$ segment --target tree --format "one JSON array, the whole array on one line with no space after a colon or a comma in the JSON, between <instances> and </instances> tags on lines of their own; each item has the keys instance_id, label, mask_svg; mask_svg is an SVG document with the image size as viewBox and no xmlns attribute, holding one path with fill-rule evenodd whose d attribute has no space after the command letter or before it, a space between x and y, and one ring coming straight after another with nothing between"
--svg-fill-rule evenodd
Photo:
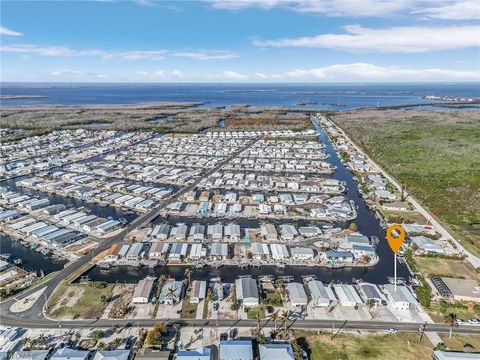
<instances>
[{"instance_id":1,"label":"tree","mask_svg":"<svg viewBox=\"0 0 480 360\"><path fill-rule=\"evenodd\" d=\"M274 322L274 327L276 333L277 330L277 321L279 318L279 311L276 311L274 312L269 316L272 321Z\"/></svg>"},{"instance_id":2,"label":"tree","mask_svg":"<svg viewBox=\"0 0 480 360\"><path fill-rule=\"evenodd\" d=\"M262 317L260 313L261 312L257 312L255 315L255 319L257 324L257 335L261 334L260 333L260 324Z\"/></svg>"},{"instance_id":3,"label":"tree","mask_svg":"<svg viewBox=\"0 0 480 360\"><path fill-rule=\"evenodd\" d=\"M166 297L174 302L178 299L177 298L175 291L175 288L172 286L171 286L167 289L167 293Z\"/></svg>"},{"instance_id":4,"label":"tree","mask_svg":"<svg viewBox=\"0 0 480 360\"><path fill-rule=\"evenodd\" d=\"M187 288L190 285L191 281L191 276L193 273L193 271L191 269L187 268L184 273L188 280Z\"/></svg>"},{"instance_id":5,"label":"tree","mask_svg":"<svg viewBox=\"0 0 480 360\"><path fill-rule=\"evenodd\" d=\"M100 340L103 336L104 335L102 330L96 330L92 331L90 335L92 339L96 340L96 341Z\"/></svg>"},{"instance_id":6,"label":"tree","mask_svg":"<svg viewBox=\"0 0 480 360\"><path fill-rule=\"evenodd\" d=\"M162 340L162 339L166 334L166 326L163 322L159 324L155 325L152 330L149 331L146 337L146 346L149 347L155 347L159 346Z\"/></svg>"},{"instance_id":7,"label":"tree","mask_svg":"<svg viewBox=\"0 0 480 360\"><path fill-rule=\"evenodd\" d=\"M358 230L358 225L355 223L351 223L348 228L349 230L353 232L357 232Z\"/></svg>"},{"instance_id":8,"label":"tree","mask_svg":"<svg viewBox=\"0 0 480 360\"><path fill-rule=\"evenodd\" d=\"M102 304L104 304L108 303L110 299L109 298L109 297L105 295L101 295L100 300Z\"/></svg>"},{"instance_id":9,"label":"tree","mask_svg":"<svg viewBox=\"0 0 480 360\"><path fill-rule=\"evenodd\" d=\"M458 326L457 322L457 318L456 314L452 313L451 313L447 315L446 315L444 319L445 323L449 326L450 330L449 331L449 338L451 338L454 326Z\"/></svg>"},{"instance_id":10,"label":"tree","mask_svg":"<svg viewBox=\"0 0 480 360\"><path fill-rule=\"evenodd\" d=\"M281 316L280 319L280 320L284 322L284 327L285 333L287 330L287 323L290 319L290 314L288 310L284 311L283 311Z\"/></svg>"},{"instance_id":11,"label":"tree","mask_svg":"<svg viewBox=\"0 0 480 360\"><path fill-rule=\"evenodd\" d=\"M372 299L367 299L366 304L366 306L370 309L375 305L375 301Z\"/></svg>"}]
</instances>

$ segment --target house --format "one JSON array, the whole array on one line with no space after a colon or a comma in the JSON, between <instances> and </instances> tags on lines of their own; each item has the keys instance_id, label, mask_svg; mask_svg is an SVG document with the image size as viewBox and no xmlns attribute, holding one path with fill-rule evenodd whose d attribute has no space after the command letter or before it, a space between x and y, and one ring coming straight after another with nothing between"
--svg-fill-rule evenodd
<instances>
[{"instance_id":1,"label":"house","mask_svg":"<svg viewBox=\"0 0 480 360\"><path fill-rule=\"evenodd\" d=\"M335 284L334 283L333 288L339 300L339 303L343 306L354 307L362 304L362 300L355 289L353 285Z\"/></svg>"},{"instance_id":2,"label":"house","mask_svg":"<svg viewBox=\"0 0 480 360\"><path fill-rule=\"evenodd\" d=\"M219 360L253 360L253 348L251 340L221 340L220 343Z\"/></svg>"},{"instance_id":3,"label":"house","mask_svg":"<svg viewBox=\"0 0 480 360\"><path fill-rule=\"evenodd\" d=\"M154 285L155 278L153 277L148 276L142 280L140 280L136 287L135 287L132 299L132 303L135 304L145 304L149 302L150 298Z\"/></svg>"},{"instance_id":4,"label":"house","mask_svg":"<svg viewBox=\"0 0 480 360\"><path fill-rule=\"evenodd\" d=\"M410 238L413 244L417 247L419 251L426 253L433 254L446 254L446 252L442 246L436 242L431 239L424 236L414 236Z\"/></svg>"},{"instance_id":5,"label":"house","mask_svg":"<svg viewBox=\"0 0 480 360\"><path fill-rule=\"evenodd\" d=\"M251 250L252 256L254 259L259 260L264 259L271 255L267 244L261 243L251 243Z\"/></svg>"},{"instance_id":6,"label":"house","mask_svg":"<svg viewBox=\"0 0 480 360\"><path fill-rule=\"evenodd\" d=\"M190 236L192 236L194 241L200 241L204 240L205 234L205 226L198 223L193 223L190 229Z\"/></svg>"},{"instance_id":7,"label":"house","mask_svg":"<svg viewBox=\"0 0 480 360\"><path fill-rule=\"evenodd\" d=\"M240 240L241 234L240 230L240 226L237 224L230 223L232 224L225 225L224 231L225 237L226 237L233 241L237 241Z\"/></svg>"},{"instance_id":8,"label":"house","mask_svg":"<svg viewBox=\"0 0 480 360\"><path fill-rule=\"evenodd\" d=\"M321 281L315 280L311 280L308 284L309 291L312 297L313 305L316 307L327 307L336 302L336 298L332 290L329 286L325 286Z\"/></svg>"},{"instance_id":9,"label":"house","mask_svg":"<svg viewBox=\"0 0 480 360\"><path fill-rule=\"evenodd\" d=\"M228 256L228 244L224 243L212 243L211 248L210 255L213 260L222 260L227 258Z\"/></svg>"},{"instance_id":10,"label":"house","mask_svg":"<svg viewBox=\"0 0 480 360\"><path fill-rule=\"evenodd\" d=\"M207 202L209 200L210 196L210 195L208 191L205 191L201 192L201 193L199 197L199 201L202 202Z\"/></svg>"},{"instance_id":11,"label":"house","mask_svg":"<svg viewBox=\"0 0 480 360\"><path fill-rule=\"evenodd\" d=\"M206 249L202 244L194 243L196 244L192 244L190 251L189 258L193 260L199 260L206 257Z\"/></svg>"},{"instance_id":12,"label":"house","mask_svg":"<svg viewBox=\"0 0 480 360\"><path fill-rule=\"evenodd\" d=\"M206 214L210 211L211 207L211 203L208 201L201 201L199 205L197 211L200 214Z\"/></svg>"},{"instance_id":13,"label":"house","mask_svg":"<svg viewBox=\"0 0 480 360\"><path fill-rule=\"evenodd\" d=\"M171 227L170 225L166 223L161 223L163 224L159 224L154 227L150 236L153 238L157 238L161 240L165 240L168 239L170 233Z\"/></svg>"},{"instance_id":14,"label":"house","mask_svg":"<svg viewBox=\"0 0 480 360\"><path fill-rule=\"evenodd\" d=\"M267 241L275 241L278 239L278 235L274 225L272 224L265 224L261 226L261 235L264 236Z\"/></svg>"},{"instance_id":15,"label":"house","mask_svg":"<svg viewBox=\"0 0 480 360\"><path fill-rule=\"evenodd\" d=\"M272 257L275 260L284 260L288 258L289 256L288 250L285 244L271 244L270 246Z\"/></svg>"},{"instance_id":16,"label":"house","mask_svg":"<svg viewBox=\"0 0 480 360\"><path fill-rule=\"evenodd\" d=\"M13 360L45 360L50 352L50 350L32 350L28 351L18 351L14 352L11 358Z\"/></svg>"},{"instance_id":17,"label":"house","mask_svg":"<svg viewBox=\"0 0 480 360\"><path fill-rule=\"evenodd\" d=\"M434 350L433 360L479 360L480 358L480 353L478 352L474 352L472 353L459 351L441 350Z\"/></svg>"},{"instance_id":18,"label":"house","mask_svg":"<svg viewBox=\"0 0 480 360\"><path fill-rule=\"evenodd\" d=\"M141 254L143 249L143 244L141 243L135 243L131 245L127 253L126 254L126 260L131 261L135 261L139 260Z\"/></svg>"},{"instance_id":19,"label":"house","mask_svg":"<svg viewBox=\"0 0 480 360\"><path fill-rule=\"evenodd\" d=\"M388 301L384 294L382 293L377 285L369 283L360 283L359 286L361 296L364 300L365 302L370 301L374 301L372 302L376 305L387 305Z\"/></svg>"},{"instance_id":20,"label":"house","mask_svg":"<svg viewBox=\"0 0 480 360\"><path fill-rule=\"evenodd\" d=\"M477 281L468 279L458 279L456 278L440 277L435 282L433 277L432 282L437 289L442 286L447 289L453 299L457 301L467 301L480 302L480 287Z\"/></svg>"},{"instance_id":21,"label":"house","mask_svg":"<svg viewBox=\"0 0 480 360\"><path fill-rule=\"evenodd\" d=\"M298 231L300 234L301 235L307 237L313 237L317 236L321 234L321 230L319 227L313 226L308 226L304 227L299 227Z\"/></svg>"},{"instance_id":22,"label":"house","mask_svg":"<svg viewBox=\"0 0 480 360\"><path fill-rule=\"evenodd\" d=\"M211 349L208 347L204 347L193 350L179 350L176 355L176 360L210 360L211 358Z\"/></svg>"},{"instance_id":23,"label":"house","mask_svg":"<svg viewBox=\"0 0 480 360\"><path fill-rule=\"evenodd\" d=\"M325 255L327 259L330 264L335 265L338 263L343 263L341 262L349 263L353 262L353 258L354 258L352 253L348 251L327 251L326 250Z\"/></svg>"},{"instance_id":24,"label":"house","mask_svg":"<svg viewBox=\"0 0 480 360\"><path fill-rule=\"evenodd\" d=\"M181 300L183 293L183 281L169 281L164 284L161 291L158 301L163 304L173 305L177 303Z\"/></svg>"},{"instance_id":25,"label":"house","mask_svg":"<svg viewBox=\"0 0 480 360\"><path fill-rule=\"evenodd\" d=\"M191 284L190 297L190 302L193 303L198 303L204 300L206 296L207 286L207 282L205 281L194 280Z\"/></svg>"},{"instance_id":26,"label":"house","mask_svg":"<svg viewBox=\"0 0 480 360\"><path fill-rule=\"evenodd\" d=\"M60 348L55 350L52 355L50 359L55 360L87 360L89 357L89 351L78 350L76 349L72 349L64 347L65 348Z\"/></svg>"},{"instance_id":27,"label":"house","mask_svg":"<svg viewBox=\"0 0 480 360\"><path fill-rule=\"evenodd\" d=\"M308 303L308 298L302 283L292 282L286 285L286 289L288 293L288 296L292 306L295 307L302 306L306 306Z\"/></svg>"},{"instance_id":28,"label":"house","mask_svg":"<svg viewBox=\"0 0 480 360\"><path fill-rule=\"evenodd\" d=\"M359 233L353 233L355 234L347 235L345 238L346 242L350 247L350 248L354 245L370 245L370 242L367 236L365 236Z\"/></svg>"},{"instance_id":29,"label":"house","mask_svg":"<svg viewBox=\"0 0 480 360\"><path fill-rule=\"evenodd\" d=\"M417 300L415 298L408 288L404 286L397 285L395 290L395 284L386 284L383 288L388 298L390 306L395 309L399 309L406 310L411 308L415 308L418 304Z\"/></svg>"},{"instance_id":30,"label":"house","mask_svg":"<svg viewBox=\"0 0 480 360\"><path fill-rule=\"evenodd\" d=\"M372 259L376 259L377 255L375 248L371 245L353 245L352 248L352 253L356 259L367 257L371 260Z\"/></svg>"},{"instance_id":31,"label":"house","mask_svg":"<svg viewBox=\"0 0 480 360\"><path fill-rule=\"evenodd\" d=\"M293 259L306 261L307 260L312 260L314 257L314 253L313 249L305 247L291 247L290 250Z\"/></svg>"},{"instance_id":32,"label":"house","mask_svg":"<svg viewBox=\"0 0 480 360\"><path fill-rule=\"evenodd\" d=\"M259 298L257 282L256 280L249 277L243 277L245 278L240 278L235 281L235 285L236 297L238 303L246 307L254 307L259 305Z\"/></svg>"},{"instance_id":33,"label":"house","mask_svg":"<svg viewBox=\"0 0 480 360\"><path fill-rule=\"evenodd\" d=\"M97 350L92 360L129 360L131 355L131 350L127 349L121 349L117 350L101 351Z\"/></svg>"},{"instance_id":34,"label":"house","mask_svg":"<svg viewBox=\"0 0 480 360\"><path fill-rule=\"evenodd\" d=\"M262 203L258 205L258 210L260 215L267 215L271 213L271 209L272 210L270 205L267 205Z\"/></svg>"},{"instance_id":35,"label":"house","mask_svg":"<svg viewBox=\"0 0 480 360\"><path fill-rule=\"evenodd\" d=\"M288 343L268 343L266 344L259 344L259 350L260 360L294 360L295 356L293 350L292 345Z\"/></svg>"},{"instance_id":36,"label":"house","mask_svg":"<svg viewBox=\"0 0 480 360\"><path fill-rule=\"evenodd\" d=\"M164 243L157 241L151 243L151 246L149 251L148 254L149 259L158 259L162 258L163 253L162 252L163 247Z\"/></svg>"},{"instance_id":37,"label":"house","mask_svg":"<svg viewBox=\"0 0 480 360\"><path fill-rule=\"evenodd\" d=\"M392 201L394 202L386 202L381 204L382 208L386 210L397 211L407 211L408 209L407 205L406 205L401 202L397 201Z\"/></svg>"},{"instance_id":38,"label":"house","mask_svg":"<svg viewBox=\"0 0 480 360\"><path fill-rule=\"evenodd\" d=\"M220 241L223 237L223 224L221 223L215 223L217 224L209 225L208 224L207 232L207 236L215 241Z\"/></svg>"},{"instance_id":39,"label":"house","mask_svg":"<svg viewBox=\"0 0 480 360\"><path fill-rule=\"evenodd\" d=\"M168 350L158 350L147 348L143 348L137 351L136 350L135 359L138 360L170 360L170 351Z\"/></svg>"},{"instance_id":40,"label":"house","mask_svg":"<svg viewBox=\"0 0 480 360\"><path fill-rule=\"evenodd\" d=\"M188 228L186 224L181 223L177 223L176 227L174 227L172 228L170 236L175 238L177 240L185 240L187 236L187 232Z\"/></svg>"},{"instance_id":41,"label":"house","mask_svg":"<svg viewBox=\"0 0 480 360\"><path fill-rule=\"evenodd\" d=\"M397 199L396 195L386 190L375 190L375 196L381 199L390 200L395 200Z\"/></svg>"},{"instance_id":42,"label":"house","mask_svg":"<svg viewBox=\"0 0 480 360\"><path fill-rule=\"evenodd\" d=\"M289 240L293 240L297 235L298 237L298 232L296 228L293 225L289 224L282 224L280 227L281 235L282 239Z\"/></svg>"},{"instance_id":43,"label":"house","mask_svg":"<svg viewBox=\"0 0 480 360\"><path fill-rule=\"evenodd\" d=\"M168 259L171 261L181 261L184 257L185 259L187 251L188 247L188 244L184 243L173 243L170 249Z\"/></svg>"}]
</instances>

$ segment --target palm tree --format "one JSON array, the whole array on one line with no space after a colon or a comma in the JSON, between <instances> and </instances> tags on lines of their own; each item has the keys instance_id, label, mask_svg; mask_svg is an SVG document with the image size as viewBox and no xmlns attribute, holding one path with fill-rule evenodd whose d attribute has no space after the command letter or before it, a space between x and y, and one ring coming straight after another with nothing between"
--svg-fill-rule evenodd
<instances>
[{"instance_id":1,"label":"palm tree","mask_svg":"<svg viewBox=\"0 0 480 360\"><path fill-rule=\"evenodd\" d=\"M184 273L188 280L188 284L187 288L190 284L191 280L191 276L193 273L193 271L191 269L187 268Z\"/></svg>"},{"instance_id":2,"label":"palm tree","mask_svg":"<svg viewBox=\"0 0 480 360\"><path fill-rule=\"evenodd\" d=\"M288 310L284 311L283 311L281 315L280 320L284 321L284 328L286 334L287 328L287 323L290 319L290 314Z\"/></svg>"},{"instance_id":3,"label":"palm tree","mask_svg":"<svg viewBox=\"0 0 480 360\"><path fill-rule=\"evenodd\" d=\"M444 319L445 323L449 325L450 328L449 333L449 338L451 338L454 326L458 326L457 322L457 318L456 314L452 313L451 313L447 315L446 315Z\"/></svg>"},{"instance_id":4,"label":"palm tree","mask_svg":"<svg viewBox=\"0 0 480 360\"><path fill-rule=\"evenodd\" d=\"M257 336L259 336L260 332L260 323L262 318L260 312L257 312L255 316L255 319L257 323Z\"/></svg>"},{"instance_id":5,"label":"palm tree","mask_svg":"<svg viewBox=\"0 0 480 360\"><path fill-rule=\"evenodd\" d=\"M279 318L279 312L278 310L274 312L269 316L272 321L274 322L274 327L276 333L277 330L277 321Z\"/></svg>"},{"instance_id":6,"label":"palm tree","mask_svg":"<svg viewBox=\"0 0 480 360\"><path fill-rule=\"evenodd\" d=\"M175 301L177 297L175 292L175 288L172 286L171 286L167 289L167 293L166 297L174 302L176 302Z\"/></svg>"}]
</instances>

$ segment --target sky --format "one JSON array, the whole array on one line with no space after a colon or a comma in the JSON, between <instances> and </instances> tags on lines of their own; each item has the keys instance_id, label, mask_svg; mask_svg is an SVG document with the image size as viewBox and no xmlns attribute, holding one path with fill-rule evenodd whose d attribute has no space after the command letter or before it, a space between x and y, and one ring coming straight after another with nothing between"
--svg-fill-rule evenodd
<instances>
[{"instance_id":1,"label":"sky","mask_svg":"<svg viewBox=\"0 0 480 360\"><path fill-rule=\"evenodd\" d=\"M158 1L150 0L42 1L1 0L0 81L43 82L284 82L445 82L480 81L480 0L232 0Z\"/></svg>"}]
</instances>

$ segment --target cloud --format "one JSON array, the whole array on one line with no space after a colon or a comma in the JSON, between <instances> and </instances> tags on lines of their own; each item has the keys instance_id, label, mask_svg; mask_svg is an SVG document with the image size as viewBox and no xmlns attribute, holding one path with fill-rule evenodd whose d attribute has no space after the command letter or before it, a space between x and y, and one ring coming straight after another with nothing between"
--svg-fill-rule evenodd
<instances>
[{"instance_id":1,"label":"cloud","mask_svg":"<svg viewBox=\"0 0 480 360\"><path fill-rule=\"evenodd\" d=\"M0 27L0 35L9 36L23 36L23 33L22 33L15 31L9 29L4 27Z\"/></svg>"},{"instance_id":2,"label":"cloud","mask_svg":"<svg viewBox=\"0 0 480 360\"><path fill-rule=\"evenodd\" d=\"M106 79L109 77L103 74L90 72L84 72L76 70L66 69L58 69L60 70L56 70L51 73L52 76L67 80L99 80Z\"/></svg>"},{"instance_id":3,"label":"cloud","mask_svg":"<svg viewBox=\"0 0 480 360\"><path fill-rule=\"evenodd\" d=\"M248 78L248 76L243 74L238 73L234 71L223 71L223 76L225 79L236 80L243 80Z\"/></svg>"},{"instance_id":4,"label":"cloud","mask_svg":"<svg viewBox=\"0 0 480 360\"><path fill-rule=\"evenodd\" d=\"M349 16L356 17L385 16L397 13L397 12L411 8L415 2L414 0L207 0L214 8L225 10L237 11L249 8L259 8L264 10L268 10L279 7L302 13L320 14L330 16Z\"/></svg>"},{"instance_id":5,"label":"cloud","mask_svg":"<svg viewBox=\"0 0 480 360\"><path fill-rule=\"evenodd\" d=\"M208 53L202 52L174 52L171 56L189 58L201 60L225 60L229 59L236 58L239 56L231 53L219 52Z\"/></svg>"},{"instance_id":6,"label":"cloud","mask_svg":"<svg viewBox=\"0 0 480 360\"><path fill-rule=\"evenodd\" d=\"M167 57L182 57L200 60L226 60L238 57L237 55L225 51L195 52L183 52L165 49L155 50L139 50L117 51L94 49L90 49L80 50L62 46L48 46L29 44L9 44L1 46L0 51L5 52L18 53L52 57L99 57L103 59L141 60L161 60Z\"/></svg>"},{"instance_id":7,"label":"cloud","mask_svg":"<svg viewBox=\"0 0 480 360\"><path fill-rule=\"evenodd\" d=\"M415 68L389 67L385 67L367 63L353 63L349 64L337 64L324 67L305 69L294 69L285 73L289 78L297 80L305 79L309 80L313 79L327 81L368 81L372 82L377 81L451 81L455 80L472 81L476 81L480 80L480 71L461 71L432 68L421 69Z\"/></svg>"},{"instance_id":8,"label":"cloud","mask_svg":"<svg viewBox=\"0 0 480 360\"><path fill-rule=\"evenodd\" d=\"M155 1L145 0L135 0L135 2L139 5L149 7L157 7L158 5Z\"/></svg>"},{"instance_id":9,"label":"cloud","mask_svg":"<svg viewBox=\"0 0 480 360\"><path fill-rule=\"evenodd\" d=\"M148 71L142 70L136 71L136 74L142 77L147 78L157 79L170 78L183 78L183 75L181 71L175 69L175 70L170 71L160 70L152 71Z\"/></svg>"},{"instance_id":10,"label":"cloud","mask_svg":"<svg viewBox=\"0 0 480 360\"><path fill-rule=\"evenodd\" d=\"M412 11L413 14L424 14L428 18L446 20L471 20L480 19L480 3L476 0L464 0L466 1L450 2L445 3L439 2L433 4L440 6L429 7L422 9Z\"/></svg>"},{"instance_id":11,"label":"cloud","mask_svg":"<svg viewBox=\"0 0 480 360\"><path fill-rule=\"evenodd\" d=\"M173 70L171 73L172 76L179 78L183 78L183 73L179 70Z\"/></svg>"},{"instance_id":12,"label":"cloud","mask_svg":"<svg viewBox=\"0 0 480 360\"><path fill-rule=\"evenodd\" d=\"M328 48L355 51L370 50L388 53L412 53L480 46L480 27L471 25L436 27L403 26L379 29L368 28L357 25L350 25L345 27L345 32L341 34L323 34L311 37L287 38L272 40L264 40L254 39L253 44L257 46L280 47L295 47Z\"/></svg>"}]
</instances>

